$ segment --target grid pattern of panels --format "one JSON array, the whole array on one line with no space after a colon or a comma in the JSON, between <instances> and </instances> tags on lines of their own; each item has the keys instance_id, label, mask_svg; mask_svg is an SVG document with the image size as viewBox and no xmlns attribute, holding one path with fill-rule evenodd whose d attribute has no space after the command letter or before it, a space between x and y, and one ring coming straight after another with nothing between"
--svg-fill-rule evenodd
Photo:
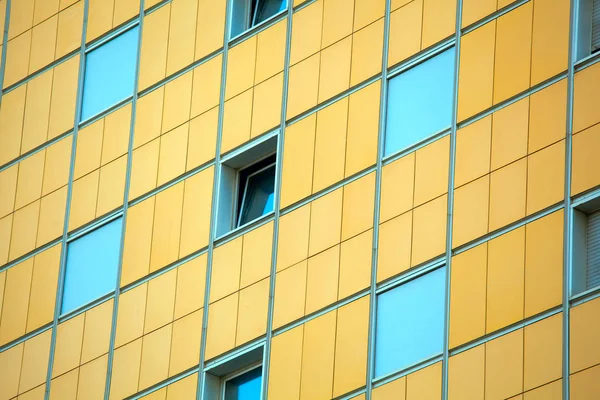
<instances>
[{"instance_id":1,"label":"grid pattern of panels","mask_svg":"<svg viewBox=\"0 0 600 400\"><path fill-rule=\"evenodd\" d=\"M600 392L599 289L592 288L581 295L570 295L572 210L600 193L600 55L576 61L578 6L586 0L288 0L289 7L232 39L232 8L242 1L215 0L0 0L0 379L0 399L213 399L206 391L210 374L259 348L263 353L262 399L352 399L375 400L470 399L588 399ZM444 310L436 324L432 354L410 351L408 366L389 355L383 369L379 328L394 333L393 352L418 343L402 343L401 326L376 323L390 307L377 299L402 287L404 296L435 273L446 288L435 296L419 293L418 299L440 298L426 310ZM222 236L221 221L228 168L265 147L277 152L273 211ZM64 307L69 246L110 222L120 230L115 286L92 302ZM136 49L125 58L134 63L133 91L99 113L86 115L85 99L115 83L99 84L86 74L96 50L125 34ZM402 318L419 323L420 299Z\"/></svg>"}]
</instances>

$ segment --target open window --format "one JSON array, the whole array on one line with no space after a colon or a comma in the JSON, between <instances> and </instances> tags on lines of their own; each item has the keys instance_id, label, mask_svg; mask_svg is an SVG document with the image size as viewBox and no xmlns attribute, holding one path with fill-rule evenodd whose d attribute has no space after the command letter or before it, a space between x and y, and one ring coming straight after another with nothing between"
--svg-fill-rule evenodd
<instances>
[{"instance_id":1,"label":"open window","mask_svg":"<svg viewBox=\"0 0 600 400\"><path fill-rule=\"evenodd\" d=\"M600 0L579 0L578 4L577 37L577 61L590 55L600 51Z\"/></svg>"},{"instance_id":2,"label":"open window","mask_svg":"<svg viewBox=\"0 0 600 400\"><path fill-rule=\"evenodd\" d=\"M574 211L573 220L572 278L571 294L577 294L600 287L600 198L597 198L577 207Z\"/></svg>"},{"instance_id":3,"label":"open window","mask_svg":"<svg viewBox=\"0 0 600 400\"><path fill-rule=\"evenodd\" d=\"M261 346L229 360L208 369L205 373L204 398L207 399L230 400L261 400L263 370L262 365L262 361L264 349Z\"/></svg>"},{"instance_id":4,"label":"open window","mask_svg":"<svg viewBox=\"0 0 600 400\"><path fill-rule=\"evenodd\" d=\"M232 0L232 10L231 33L231 37L234 37L259 24L280 12L286 9L287 4L287 0Z\"/></svg>"}]
</instances>

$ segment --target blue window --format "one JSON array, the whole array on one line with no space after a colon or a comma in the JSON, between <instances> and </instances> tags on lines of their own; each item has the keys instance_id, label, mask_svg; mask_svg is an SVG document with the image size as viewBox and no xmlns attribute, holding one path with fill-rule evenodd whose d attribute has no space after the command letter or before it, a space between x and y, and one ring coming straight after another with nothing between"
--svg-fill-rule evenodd
<instances>
[{"instance_id":1,"label":"blue window","mask_svg":"<svg viewBox=\"0 0 600 400\"><path fill-rule=\"evenodd\" d=\"M436 270L379 295L377 301L377 310L375 356L375 375L379 377L408 367L442 352L444 324L445 268L441 268Z\"/></svg>"},{"instance_id":2,"label":"blue window","mask_svg":"<svg viewBox=\"0 0 600 400\"><path fill-rule=\"evenodd\" d=\"M276 155L273 155L244 169L239 172L238 207L239 209L237 227L242 226L256 219L273 211Z\"/></svg>"},{"instance_id":3,"label":"blue window","mask_svg":"<svg viewBox=\"0 0 600 400\"><path fill-rule=\"evenodd\" d=\"M116 285L122 226L122 220L119 218L75 240L68 244L61 313L67 313L84 305L114 290Z\"/></svg>"},{"instance_id":4,"label":"blue window","mask_svg":"<svg viewBox=\"0 0 600 400\"><path fill-rule=\"evenodd\" d=\"M225 393L224 400L260 400L261 396L262 376L262 367L258 367L225 382Z\"/></svg>"},{"instance_id":5,"label":"blue window","mask_svg":"<svg viewBox=\"0 0 600 400\"><path fill-rule=\"evenodd\" d=\"M234 37L257 25L287 8L287 0L232 0L232 10L231 33L231 37Z\"/></svg>"},{"instance_id":6,"label":"blue window","mask_svg":"<svg viewBox=\"0 0 600 400\"><path fill-rule=\"evenodd\" d=\"M135 78L139 28L135 27L116 37L90 52L86 56L81 120L85 120L103 111L133 95Z\"/></svg>"},{"instance_id":7,"label":"blue window","mask_svg":"<svg viewBox=\"0 0 600 400\"><path fill-rule=\"evenodd\" d=\"M419 142L451 126L452 113L455 50L452 48L390 79L387 104L387 119L385 145L385 155L393 154Z\"/></svg>"}]
</instances>

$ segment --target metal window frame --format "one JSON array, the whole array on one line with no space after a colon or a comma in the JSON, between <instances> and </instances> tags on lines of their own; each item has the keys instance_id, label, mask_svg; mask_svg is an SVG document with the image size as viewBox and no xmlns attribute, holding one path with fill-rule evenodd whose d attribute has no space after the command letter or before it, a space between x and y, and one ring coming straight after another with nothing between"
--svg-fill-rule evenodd
<instances>
[{"instance_id":1,"label":"metal window frame","mask_svg":"<svg viewBox=\"0 0 600 400\"><path fill-rule=\"evenodd\" d=\"M252 364L248 366L234 372L226 376L221 378L220 400L225 400L226 388L227 383L232 380L247 373L256 370L254 369L262 368L263 365L262 360ZM261 383L264 375L264 369L262 369L261 374ZM260 395L262 396L262 386Z\"/></svg>"},{"instance_id":2,"label":"metal window frame","mask_svg":"<svg viewBox=\"0 0 600 400\"><path fill-rule=\"evenodd\" d=\"M250 178L251 178L269 169L273 168L274 176L277 162L275 161L248 175L245 179L241 205L237 211L237 222L235 228L240 228L246 225L251 224L257 220L261 219L266 215L270 214L270 212L264 214L260 216L246 222L242 223L242 219L244 211L244 208L248 206L246 203L246 197L248 193L249 184ZM240 187L239 182L240 177L241 173L244 169L250 168L257 163L255 163L247 167L238 171L237 176L237 189L238 193L236 196L236 200L238 199Z\"/></svg>"}]
</instances>

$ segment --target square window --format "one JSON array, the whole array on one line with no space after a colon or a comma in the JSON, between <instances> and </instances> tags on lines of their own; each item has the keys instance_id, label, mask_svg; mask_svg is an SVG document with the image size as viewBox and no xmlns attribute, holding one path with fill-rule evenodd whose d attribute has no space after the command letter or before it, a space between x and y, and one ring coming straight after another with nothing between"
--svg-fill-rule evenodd
<instances>
[{"instance_id":1,"label":"square window","mask_svg":"<svg viewBox=\"0 0 600 400\"><path fill-rule=\"evenodd\" d=\"M259 24L287 8L287 0L232 0L232 10L231 33L231 37L234 37Z\"/></svg>"},{"instance_id":2,"label":"square window","mask_svg":"<svg viewBox=\"0 0 600 400\"><path fill-rule=\"evenodd\" d=\"M81 117L82 121L94 116L133 95L136 69L136 64L138 45L139 27L136 26L110 40L86 54Z\"/></svg>"},{"instance_id":3,"label":"square window","mask_svg":"<svg viewBox=\"0 0 600 400\"><path fill-rule=\"evenodd\" d=\"M122 219L119 218L88 233L74 240L68 244L66 266L62 299L61 314L65 314L89 303L111 292L116 288L122 225Z\"/></svg>"},{"instance_id":4,"label":"square window","mask_svg":"<svg viewBox=\"0 0 600 400\"><path fill-rule=\"evenodd\" d=\"M572 279L571 292L574 295L600 287L600 197L574 209L573 226Z\"/></svg>"},{"instance_id":5,"label":"square window","mask_svg":"<svg viewBox=\"0 0 600 400\"><path fill-rule=\"evenodd\" d=\"M455 49L452 48L390 79L387 103L387 117L385 147L384 151L386 156L400 151L450 127L452 118Z\"/></svg>"},{"instance_id":6,"label":"square window","mask_svg":"<svg viewBox=\"0 0 600 400\"><path fill-rule=\"evenodd\" d=\"M577 59L579 60L597 52L600 51L600 0L580 0L578 4L577 39Z\"/></svg>"},{"instance_id":7,"label":"square window","mask_svg":"<svg viewBox=\"0 0 600 400\"><path fill-rule=\"evenodd\" d=\"M445 268L440 268L379 295L377 299L376 339L375 348L375 376L379 377L408 367L442 352L443 346L445 291Z\"/></svg>"}]
</instances>

